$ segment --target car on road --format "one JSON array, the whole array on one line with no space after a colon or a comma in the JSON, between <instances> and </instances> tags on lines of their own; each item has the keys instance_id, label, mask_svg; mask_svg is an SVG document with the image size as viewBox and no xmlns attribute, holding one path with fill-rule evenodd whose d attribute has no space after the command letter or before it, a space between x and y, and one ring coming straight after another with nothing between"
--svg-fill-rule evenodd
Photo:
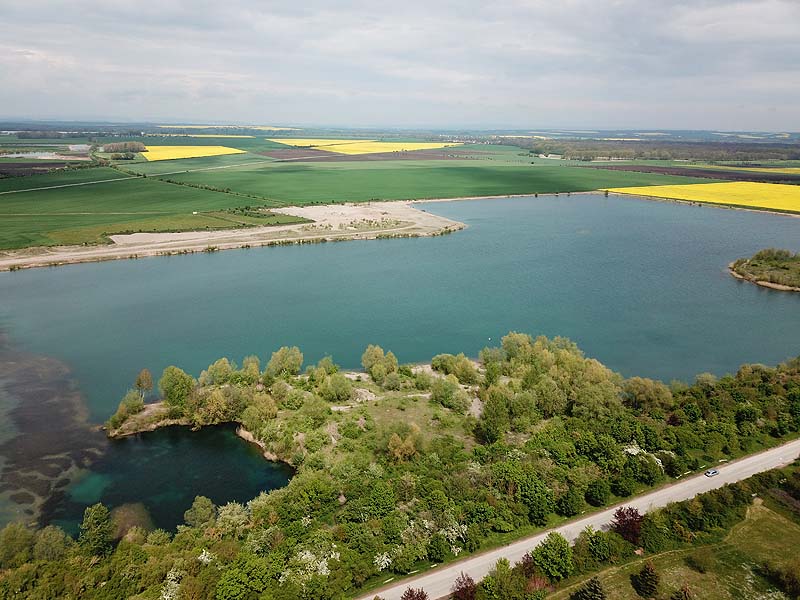
<instances>
[{"instance_id":1,"label":"car on road","mask_svg":"<svg viewBox=\"0 0 800 600\"><path fill-rule=\"evenodd\" d=\"M713 477L719 475L719 471L716 469L710 469L704 472L706 477Z\"/></svg>"}]
</instances>

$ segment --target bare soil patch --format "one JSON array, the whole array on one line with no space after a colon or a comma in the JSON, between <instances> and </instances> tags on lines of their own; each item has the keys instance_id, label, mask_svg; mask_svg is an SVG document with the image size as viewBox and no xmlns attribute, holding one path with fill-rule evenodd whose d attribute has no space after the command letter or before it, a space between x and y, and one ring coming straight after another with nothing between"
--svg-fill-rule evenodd
<instances>
[{"instance_id":1,"label":"bare soil patch","mask_svg":"<svg viewBox=\"0 0 800 600\"><path fill-rule=\"evenodd\" d=\"M279 160L298 160L308 158L335 156L335 154L327 151L309 148L286 148L284 149L278 149L260 152L258 154Z\"/></svg>"},{"instance_id":2,"label":"bare soil patch","mask_svg":"<svg viewBox=\"0 0 800 600\"><path fill-rule=\"evenodd\" d=\"M704 178L733 181L778 182L800 182L800 176L782 173L739 172L733 171L685 167L675 167L655 165L581 165L585 168L590 168L607 170L663 174L668 175Z\"/></svg>"},{"instance_id":3,"label":"bare soil patch","mask_svg":"<svg viewBox=\"0 0 800 600\"><path fill-rule=\"evenodd\" d=\"M54 169L66 167L70 163L64 162L48 162L44 163L41 161L21 161L19 162L0 162L0 177L7 176L24 176L48 172Z\"/></svg>"}]
</instances>

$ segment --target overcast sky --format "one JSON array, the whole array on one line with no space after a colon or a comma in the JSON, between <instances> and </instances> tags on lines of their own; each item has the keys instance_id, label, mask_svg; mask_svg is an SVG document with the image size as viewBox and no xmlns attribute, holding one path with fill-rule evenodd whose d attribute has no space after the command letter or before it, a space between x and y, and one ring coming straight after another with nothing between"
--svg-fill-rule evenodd
<instances>
[{"instance_id":1,"label":"overcast sky","mask_svg":"<svg viewBox=\"0 0 800 600\"><path fill-rule=\"evenodd\" d=\"M50 118L54 119L406 127L534 128L553 127L761 130L800 131L800 0L556 0L460 1L438 0L363 1L173 0L118 2L86 0L0 1L0 118Z\"/></svg>"}]
</instances>

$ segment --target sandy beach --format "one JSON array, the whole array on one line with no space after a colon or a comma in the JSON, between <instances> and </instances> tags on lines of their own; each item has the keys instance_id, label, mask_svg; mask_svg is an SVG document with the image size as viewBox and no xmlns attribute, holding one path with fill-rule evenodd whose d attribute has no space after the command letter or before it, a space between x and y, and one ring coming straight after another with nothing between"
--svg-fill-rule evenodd
<instances>
[{"instance_id":1,"label":"sandy beach","mask_svg":"<svg viewBox=\"0 0 800 600\"><path fill-rule=\"evenodd\" d=\"M272 209L273 212L297 216L313 221L312 223L207 231L190 231L174 233L139 233L109 236L113 243L105 245L37 247L18 250L0 251L0 271L120 259L170 255L285 244L397 237L416 237L440 235L464 228L464 224L417 209L406 201L371 203L353 203Z\"/></svg>"}]
</instances>

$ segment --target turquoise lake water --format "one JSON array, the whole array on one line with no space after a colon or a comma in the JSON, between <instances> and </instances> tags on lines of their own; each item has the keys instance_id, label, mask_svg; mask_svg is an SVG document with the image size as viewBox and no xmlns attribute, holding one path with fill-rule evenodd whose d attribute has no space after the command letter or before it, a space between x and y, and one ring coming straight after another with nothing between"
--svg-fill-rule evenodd
<instances>
[{"instance_id":1,"label":"turquoise lake water","mask_svg":"<svg viewBox=\"0 0 800 600\"><path fill-rule=\"evenodd\" d=\"M468 223L466 230L444 237L353 242L227 251L218 253L77 265L0 274L0 327L24 350L56 357L68 365L96 423L106 420L143 366L157 374L173 363L196 375L221 355L239 361L248 354L258 354L264 363L280 345L299 345L309 362L330 353L343 367L357 367L364 347L373 342L395 352L401 361L426 361L439 352L476 353L511 330L571 337L586 353L625 375L690 380L701 371L723 374L746 362L775 363L800 354L800 295L764 289L732 278L726 271L727 263L768 246L800 250L800 218L659 202L598 194L423 204L422 209Z\"/></svg>"},{"instance_id":2,"label":"turquoise lake water","mask_svg":"<svg viewBox=\"0 0 800 600\"><path fill-rule=\"evenodd\" d=\"M103 457L93 464L91 472L71 487L63 498L52 503L52 507L44 516L45 521L60 525L75 534L86 506L99 501L110 507L118 507L125 504L142 503L150 518L150 525L170 530L182 522L184 513L198 494L204 495L219 505L232 501L246 503L262 491L284 486L291 475L291 468L268 463L255 446L243 442L234 435L234 426L222 425L191 432L181 427L167 428L138 436L110 442Z\"/></svg>"}]
</instances>

